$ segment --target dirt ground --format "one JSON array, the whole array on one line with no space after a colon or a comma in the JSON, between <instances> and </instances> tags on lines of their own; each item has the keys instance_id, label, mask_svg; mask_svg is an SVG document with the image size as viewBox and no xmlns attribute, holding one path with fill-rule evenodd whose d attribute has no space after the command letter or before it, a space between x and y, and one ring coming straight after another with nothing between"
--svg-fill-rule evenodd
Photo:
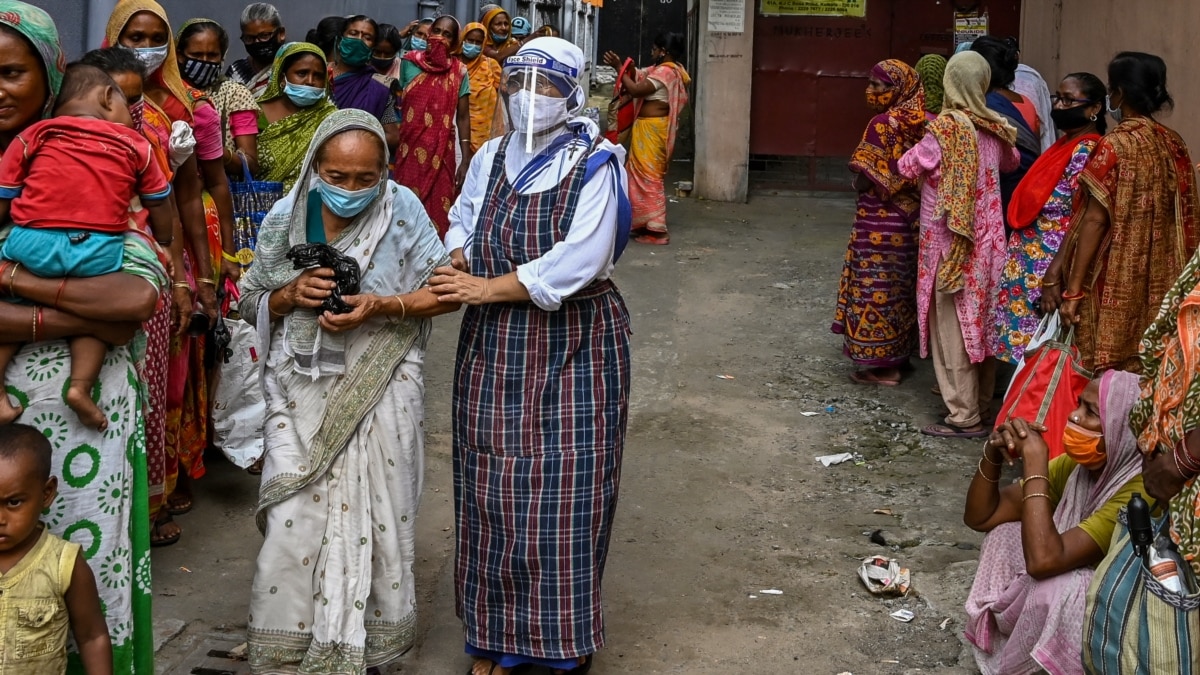
<instances>
[{"instance_id":1,"label":"dirt ground","mask_svg":"<svg viewBox=\"0 0 1200 675\"><path fill-rule=\"evenodd\" d=\"M671 205L671 247L630 246L616 275L634 318L633 400L617 520L605 587L608 643L591 671L600 675L631 673L869 674L975 672L970 652L962 647L963 606L981 539L961 524L961 505L980 450L977 442L932 440L916 433L942 411L928 361L919 361L901 388L875 389L852 385L839 338L828 332L854 205L847 198L762 196L743 206L684 199ZM160 673L191 673L207 644L242 642L253 564L260 538L252 523L257 481L216 459L198 489L197 509L179 521L186 530L181 544L155 552L154 578ZM428 469L419 525L417 581L421 597L419 644L392 669L400 674L459 675L469 667L453 608L451 468L449 421L450 381L458 318L436 319L432 348L427 358ZM855 575L861 558L876 554L895 556L912 571L915 596L903 601L870 597ZM824 468L814 457L841 452L860 453L864 461ZM888 617L902 607L917 614L909 625ZM868 534L883 529L892 548L870 542Z\"/></svg>"}]
</instances>

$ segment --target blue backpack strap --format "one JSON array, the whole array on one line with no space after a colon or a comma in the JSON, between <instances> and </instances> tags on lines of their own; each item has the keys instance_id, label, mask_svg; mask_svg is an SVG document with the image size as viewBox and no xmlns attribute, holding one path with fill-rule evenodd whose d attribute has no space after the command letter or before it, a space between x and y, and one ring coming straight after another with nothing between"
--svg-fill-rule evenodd
<instances>
[{"instance_id":1,"label":"blue backpack strap","mask_svg":"<svg viewBox=\"0 0 1200 675\"><path fill-rule=\"evenodd\" d=\"M611 150L601 149L589 156L585 173L585 183L590 180L604 166L611 163L613 168L612 179L618 199L617 210L617 231L613 258L615 263L621 256L627 245L630 238L632 227L632 208L625 187L619 184L620 168L620 163L617 157Z\"/></svg>"}]
</instances>

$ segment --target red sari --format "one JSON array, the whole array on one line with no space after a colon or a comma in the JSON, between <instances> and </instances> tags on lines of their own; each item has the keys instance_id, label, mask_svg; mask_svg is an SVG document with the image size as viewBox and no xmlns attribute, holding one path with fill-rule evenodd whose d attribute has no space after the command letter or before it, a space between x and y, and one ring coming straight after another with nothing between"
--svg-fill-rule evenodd
<instances>
[{"instance_id":1,"label":"red sari","mask_svg":"<svg viewBox=\"0 0 1200 675\"><path fill-rule=\"evenodd\" d=\"M456 158L455 154L456 118L462 83L467 76L466 66L458 60L450 58L444 44L433 40L426 51L410 51L403 58L421 67L422 72L405 86L399 126L399 144L395 160L395 182L414 190L443 239L449 227L449 214L455 195Z\"/></svg>"},{"instance_id":2,"label":"red sari","mask_svg":"<svg viewBox=\"0 0 1200 675\"><path fill-rule=\"evenodd\" d=\"M142 368L142 376L147 385L149 399L146 414L146 425L149 513L151 524L155 522L165 502L167 477L167 450L166 431L168 376L172 338L171 323L172 294L162 293L153 317L142 326L147 336L146 358ZM143 135L152 143L164 171L173 179L165 152L170 134L170 119L156 106L147 100L143 115ZM148 212L144 209L133 214L135 220L144 232L149 233ZM172 472L170 482L174 486L178 463L174 463L176 470ZM164 267L170 268L169 262L164 261Z\"/></svg>"},{"instance_id":3,"label":"red sari","mask_svg":"<svg viewBox=\"0 0 1200 675\"><path fill-rule=\"evenodd\" d=\"M173 494L181 467L193 479L202 477L205 473L203 454L208 444L208 374L204 364L204 338L182 337L171 337L168 376L166 419L166 461L164 481L165 495ZM211 258L213 252L221 250L219 216L212 198L205 189L202 196ZM173 96L168 96L162 108L170 120L192 123L192 114L184 104ZM199 279L195 276L196 254L186 239L184 257L187 277L194 290L198 290ZM201 104L201 98L189 90L194 105ZM219 261L211 260L214 270L220 269Z\"/></svg>"}]
</instances>

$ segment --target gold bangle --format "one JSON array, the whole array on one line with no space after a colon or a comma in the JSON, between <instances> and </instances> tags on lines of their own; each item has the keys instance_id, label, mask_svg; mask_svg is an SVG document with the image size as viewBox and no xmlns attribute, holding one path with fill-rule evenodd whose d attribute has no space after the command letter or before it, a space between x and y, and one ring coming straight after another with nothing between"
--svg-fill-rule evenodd
<instances>
[{"instance_id":1,"label":"gold bangle","mask_svg":"<svg viewBox=\"0 0 1200 675\"><path fill-rule=\"evenodd\" d=\"M217 283L216 281L210 278L200 278L198 283L206 284L211 286L216 287Z\"/></svg>"},{"instance_id":2,"label":"gold bangle","mask_svg":"<svg viewBox=\"0 0 1200 675\"><path fill-rule=\"evenodd\" d=\"M15 276L20 267L20 262L15 262L12 267L9 277L8 288L8 293L10 297L15 297L14 287L15 281Z\"/></svg>"},{"instance_id":3,"label":"gold bangle","mask_svg":"<svg viewBox=\"0 0 1200 675\"><path fill-rule=\"evenodd\" d=\"M173 282L172 284L173 288L183 288L191 290L191 285L186 282Z\"/></svg>"},{"instance_id":4,"label":"gold bangle","mask_svg":"<svg viewBox=\"0 0 1200 675\"><path fill-rule=\"evenodd\" d=\"M392 296L397 300L400 305L401 312L400 321L406 320L407 312L406 306L402 299L400 295Z\"/></svg>"},{"instance_id":5,"label":"gold bangle","mask_svg":"<svg viewBox=\"0 0 1200 675\"><path fill-rule=\"evenodd\" d=\"M1003 466L1003 461L999 462L994 462L990 460L987 456L986 451L986 447L983 454L982 459L987 461L991 465L999 467Z\"/></svg>"},{"instance_id":6,"label":"gold bangle","mask_svg":"<svg viewBox=\"0 0 1200 675\"><path fill-rule=\"evenodd\" d=\"M989 478L986 474L983 469L983 458L981 458L978 464L978 471L979 475L989 482L995 484L999 484L1000 480L996 479Z\"/></svg>"},{"instance_id":7,"label":"gold bangle","mask_svg":"<svg viewBox=\"0 0 1200 675\"><path fill-rule=\"evenodd\" d=\"M1059 282L1047 282L1043 281L1041 285L1042 285L1043 288L1050 288L1059 286Z\"/></svg>"},{"instance_id":8,"label":"gold bangle","mask_svg":"<svg viewBox=\"0 0 1200 675\"><path fill-rule=\"evenodd\" d=\"M1042 497L1048 500L1053 501L1050 495L1043 493L1033 493L1024 496L1022 501L1028 501L1028 499L1036 497Z\"/></svg>"},{"instance_id":9,"label":"gold bangle","mask_svg":"<svg viewBox=\"0 0 1200 675\"><path fill-rule=\"evenodd\" d=\"M1032 480L1040 479L1044 480L1049 484L1050 480L1047 476L1041 475L1033 475L1026 478L1021 478L1019 482L1022 488L1023 489L1027 482L1034 481Z\"/></svg>"},{"instance_id":10,"label":"gold bangle","mask_svg":"<svg viewBox=\"0 0 1200 675\"><path fill-rule=\"evenodd\" d=\"M36 307L33 308L32 317L31 343L37 343L37 323L38 311Z\"/></svg>"}]
</instances>

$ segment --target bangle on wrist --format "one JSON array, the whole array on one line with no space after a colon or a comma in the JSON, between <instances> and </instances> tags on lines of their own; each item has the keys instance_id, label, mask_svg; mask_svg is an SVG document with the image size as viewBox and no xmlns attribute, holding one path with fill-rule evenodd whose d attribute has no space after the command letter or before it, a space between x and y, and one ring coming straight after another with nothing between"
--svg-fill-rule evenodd
<instances>
[{"instance_id":1,"label":"bangle on wrist","mask_svg":"<svg viewBox=\"0 0 1200 675\"><path fill-rule=\"evenodd\" d=\"M1067 291L1062 293L1061 296L1063 300L1071 301L1075 301L1080 300L1086 297L1086 292L1082 290L1074 293Z\"/></svg>"},{"instance_id":2,"label":"bangle on wrist","mask_svg":"<svg viewBox=\"0 0 1200 675\"><path fill-rule=\"evenodd\" d=\"M978 465L978 471L979 475L989 482L993 484L999 484L999 479L993 479L989 477L986 473L983 468L983 459L982 457Z\"/></svg>"},{"instance_id":3,"label":"bangle on wrist","mask_svg":"<svg viewBox=\"0 0 1200 675\"><path fill-rule=\"evenodd\" d=\"M1021 478L1019 482L1023 490L1025 485L1030 482L1039 479L1044 480L1049 484L1050 480L1047 476L1041 475L1033 475Z\"/></svg>"},{"instance_id":4,"label":"bangle on wrist","mask_svg":"<svg viewBox=\"0 0 1200 675\"><path fill-rule=\"evenodd\" d=\"M1023 502L1027 501L1032 498L1041 497L1045 498L1050 501L1052 501L1051 495L1044 493L1030 493L1032 494L1025 495L1022 500Z\"/></svg>"},{"instance_id":5,"label":"bangle on wrist","mask_svg":"<svg viewBox=\"0 0 1200 675\"><path fill-rule=\"evenodd\" d=\"M226 260L234 263L241 264L240 259L233 254L222 250L222 257Z\"/></svg>"},{"instance_id":6,"label":"bangle on wrist","mask_svg":"<svg viewBox=\"0 0 1200 675\"><path fill-rule=\"evenodd\" d=\"M1051 282L1043 280L1042 284L1041 284L1043 288L1050 288L1059 286L1059 282Z\"/></svg>"},{"instance_id":7,"label":"bangle on wrist","mask_svg":"<svg viewBox=\"0 0 1200 675\"><path fill-rule=\"evenodd\" d=\"M217 283L216 281L212 279L207 277L199 278L199 283L204 284L211 286L216 287Z\"/></svg>"},{"instance_id":8,"label":"bangle on wrist","mask_svg":"<svg viewBox=\"0 0 1200 675\"><path fill-rule=\"evenodd\" d=\"M999 467L1003 466L1004 462L1002 461L997 462L993 461L988 457L988 453L986 447L983 454L982 459L987 461L991 465Z\"/></svg>"}]
</instances>

